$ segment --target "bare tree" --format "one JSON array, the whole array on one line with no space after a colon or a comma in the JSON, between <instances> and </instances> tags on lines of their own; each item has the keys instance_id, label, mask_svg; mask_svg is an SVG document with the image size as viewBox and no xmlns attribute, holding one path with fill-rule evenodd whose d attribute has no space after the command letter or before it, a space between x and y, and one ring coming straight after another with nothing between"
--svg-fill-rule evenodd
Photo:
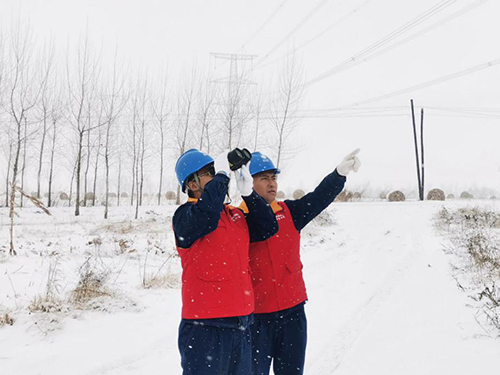
<instances>
[{"instance_id":1,"label":"bare tree","mask_svg":"<svg viewBox=\"0 0 500 375\"><path fill-rule=\"evenodd\" d=\"M210 153L211 140L210 135L211 137L212 126L215 121L214 118L214 113L217 95L216 90L216 86L212 83L210 77L202 78L202 82L200 85L200 90L199 111L198 120L200 124L200 137L199 150L203 151L206 146L206 153Z\"/></svg>"},{"instance_id":2,"label":"bare tree","mask_svg":"<svg viewBox=\"0 0 500 375\"><path fill-rule=\"evenodd\" d=\"M90 169L92 150L94 148L94 144L91 141L91 134L94 133L88 130L86 135L87 139L86 146L84 150L86 153L85 157L86 161L83 179L83 188L84 192L83 197L83 206L86 207L87 205L88 182L88 174ZM91 128L90 120L91 122L91 116L88 116L89 128ZM90 102L88 108L88 113L92 113L91 112Z\"/></svg>"},{"instance_id":3,"label":"bare tree","mask_svg":"<svg viewBox=\"0 0 500 375\"><path fill-rule=\"evenodd\" d=\"M32 33L29 26L23 26L18 22L11 34L11 68L9 72L9 79L6 88L9 94L7 106L7 110L13 122L16 141L14 145L14 158L12 166L12 175L9 206L10 206L9 214L11 223L10 228L10 255L17 255L14 246L14 233L13 228L14 220L15 196L22 143L27 136L25 131L23 135L23 124L26 125L26 121L28 114L33 108L37 102L46 77L40 78L32 62L33 53L32 48Z\"/></svg>"},{"instance_id":4,"label":"bare tree","mask_svg":"<svg viewBox=\"0 0 500 375\"><path fill-rule=\"evenodd\" d=\"M102 137L104 129L100 125L97 129L97 143L95 156L94 171L93 187L92 196L92 206L95 206L97 191L97 184L99 164L99 160L101 155L102 141ZM98 117L98 123L102 123L102 119L103 115L101 106Z\"/></svg>"},{"instance_id":5,"label":"bare tree","mask_svg":"<svg viewBox=\"0 0 500 375\"><path fill-rule=\"evenodd\" d=\"M51 105L50 114L52 134L52 138L50 154L49 174L48 179L48 202L47 207L51 207L52 203L52 189L54 169L54 159L56 147L56 143L58 131L58 123L62 117L63 108L62 103L60 97L61 93L58 89L58 94L52 102Z\"/></svg>"},{"instance_id":6,"label":"bare tree","mask_svg":"<svg viewBox=\"0 0 500 375\"><path fill-rule=\"evenodd\" d=\"M137 154L138 158L136 164L136 175L135 179L137 184L136 188L137 192L135 215L136 220L138 217L138 212L139 208L142 204L144 181L144 164L146 157L146 139L148 131L148 103L150 99L149 92L149 84L147 74L142 82L143 85L138 92L138 99L136 108L137 112L138 128L138 144Z\"/></svg>"},{"instance_id":7,"label":"bare tree","mask_svg":"<svg viewBox=\"0 0 500 375\"><path fill-rule=\"evenodd\" d=\"M10 178L10 174L12 163L12 158L15 145L15 141L10 133L10 131L7 131L7 137L9 148L8 146L8 151L6 156L7 162L7 167L5 183L5 206L8 207L9 205L9 196Z\"/></svg>"},{"instance_id":8,"label":"bare tree","mask_svg":"<svg viewBox=\"0 0 500 375\"><path fill-rule=\"evenodd\" d=\"M177 113L178 111L176 131L173 135L175 144L174 146L177 152L177 158L187 150L188 142L188 136L190 129L193 114L198 93L197 82L197 73L195 68L193 66L190 77L185 77L181 83L178 94ZM176 204L180 204L180 187L178 184L177 191Z\"/></svg>"},{"instance_id":9,"label":"bare tree","mask_svg":"<svg viewBox=\"0 0 500 375\"><path fill-rule=\"evenodd\" d=\"M278 92L275 98L271 103L270 120L276 132L277 138L274 148L277 155L276 158L277 162L275 166L279 167L286 153L285 145L289 137L298 121L296 114L299 107L303 92L303 79L302 68L295 54L293 54L285 60L284 66L279 77L278 86Z\"/></svg>"},{"instance_id":10,"label":"bare tree","mask_svg":"<svg viewBox=\"0 0 500 375\"><path fill-rule=\"evenodd\" d=\"M39 120L41 124L41 138L38 162L37 185L37 198L41 198L41 182L43 159L47 134L48 132L51 101L53 98L54 92L53 94L54 87L48 83L51 82L51 74L53 69L54 53L53 45L48 45L46 55L41 62L44 63L44 71L46 71L47 78L42 88L40 104L40 118Z\"/></svg>"},{"instance_id":11,"label":"bare tree","mask_svg":"<svg viewBox=\"0 0 500 375\"><path fill-rule=\"evenodd\" d=\"M253 111L253 120L255 124L254 140L253 145L253 150L258 152L258 143L261 133L262 110L263 108L263 95L261 90L254 96Z\"/></svg>"},{"instance_id":12,"label":"bare tree","mask_svg":"<svg viewBox=\"0 0 500 375\"><path fill-rule=\"evenodd\" d=\"M88 104L95 91L95 87L99 72L97 59L93 55L89 45L88 34L86 34L83 40L80 40L78 44L76 61L74 70L72 71L73 66L67 61L67 80L68 92L69 120L77 138L77 155L75 176L76 180L75 216L80 216L80 195L81 177L82 159L83 141L85 133L92 130L93 127L98 127L102 124L96 124L91 127L88 117L92 115L88 110ZM68 60L70 55L68 50Z\"/></svg>"},{"instance_id":13,"label":"bare tree","mask_svg":"<svg viewBox=\"0 0 500 375\"><path fill-rule=\"evenodd\" d=\"M113 66L113 71L110 85L104 101L105 121L106 125L104 159L105 157L105 207L104 218L108 219L109 195L109 185L110 163L110 139L112 128L126 105L128 98L124 93L125 80L121 74L122 67L117 67L117 51L115 51L115 56ZM119 174L119 178L120 180L121 168L121 161L120 159Z\"/></svg>"},{"instance_id":14,"label":"bare tree","mask_svg":"<svg viewBox=\"0 0 500 375\"><path fill-rule=\"evenodd\" d=\"M159 184L157 196L157 205L161 204L162 191L164 167L165 145L165 137L169 130L169 124L167 118L171 110L169 100L170 99L167 75L165 71L160 72L159 85L155 93L155 100L153 100L152 110L155 122L155 129L158 133L159 137L159 153L160 157L159 176Z\"/></svg>"}]
</instances>

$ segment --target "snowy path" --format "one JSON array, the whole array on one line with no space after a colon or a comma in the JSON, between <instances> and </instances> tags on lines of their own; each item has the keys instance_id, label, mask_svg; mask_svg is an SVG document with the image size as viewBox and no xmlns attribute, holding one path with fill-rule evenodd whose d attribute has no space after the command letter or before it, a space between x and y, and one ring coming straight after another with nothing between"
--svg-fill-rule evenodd
<instances>
[{"instance_id":1,"label":"snowy path","mask_svg":"<svg viewBox=\"0 0 500 375\"><path fill-rule=\"evenodd\" d=\"M481 336L482 331L473 318L474 311L466 307L467 299L458 289L448 270L448 260L442 249L441 240L433 231L431 218L440 205L426 202L426 204L370 204L371 209L363 209L364 204L343 206L336 214L338 225L333 247L343 244L338 252L335 248L316 254L309 248L304 258L310 301L308 309L310 335L306 373L315 375L332 374L489 374L500 364L500 342Z\"/></svg>"},{"instance_id":2,"label":"snowy path","mask_svg":"<svg viewBox=\"0 0 500 375\"><path fill-rule=\"evenodd\" d=\"M306 369L307 375L352 374L430 374L443 375L496 374L500 363L500 341L485 336L474 319L474 311L466 306L467 298L457 287L449 272L448 259L442 250L442 240L432 229L432 217L441 205L430 202L424 203L408 202L403 204L373 203L359 203L339 204L334 207L335 226L310 226L303 232L302 255L309 300L306 306L309 323L309 339ZM133 294L140 299L140 310L109 314L88 312L78 319L67 318L62 330L43 335L28 315L12 326L0 329L0 375L143 375L181 375L176 341L180 312L180 290L158 290L136 290ZM18 268L16 264L6 263L1 267Z\"/></svg>"}]
</instances>

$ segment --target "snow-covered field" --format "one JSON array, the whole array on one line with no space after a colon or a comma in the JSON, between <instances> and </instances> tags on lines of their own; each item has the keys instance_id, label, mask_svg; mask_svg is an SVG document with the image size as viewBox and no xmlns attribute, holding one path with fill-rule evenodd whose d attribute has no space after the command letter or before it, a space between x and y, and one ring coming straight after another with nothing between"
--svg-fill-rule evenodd
<instances>
[{"instance_id":1,"label":"snow-covered field","mask_svg":"<svg viewBox=\"0 0 500 375\"><path fill-rule=\"evenodd\" d=\"M18 257L8 257L8 211L0 208L0 314L9 314L15 324L0 326L0 375L84 375L181 374L176 341L180 318L179 259L175 256L171 220L175 206L142 207L140 220L134 221L132 207L114 208L108 221L102 220L102 208L84 208L77 219L68 208L55 208L49 217L33 208L20 210L15 229ZM500 340L487 332L477 322L476 309L470 306L468 296L459 289L450 272L450 257L442 250L448 240L434 229L433 220L437 210L478 204L499 210L500 202L363 202L334 204L328 211L335 223L317 219L302 232L302 257L309 300L306 306L309 323L309 339L305 373L309 375L336 374L468 374L498 374L500 363ZM99 297L83 306L71 302L71 292L78 284L82 267L86 263L105 276L108 296ZM36 296L46 296L48 279L55 302L46 306L49 312L30 311L29 307Z\"/></svg>"}]
</instances>

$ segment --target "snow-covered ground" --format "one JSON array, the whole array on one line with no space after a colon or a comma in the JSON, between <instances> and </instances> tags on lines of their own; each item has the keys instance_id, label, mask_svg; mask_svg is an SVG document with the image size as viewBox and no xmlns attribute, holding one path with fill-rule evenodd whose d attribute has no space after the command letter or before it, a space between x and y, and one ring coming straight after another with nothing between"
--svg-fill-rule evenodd
<instances>
[{"instance_id":1,"label":"snow-covered ground","mask_svg":"<svg viewBox=\"0 0 500 375\"><path fill-rule=\"evenodd\" d=\"M175 284L180 270L178 257L169 258L174 251L171 217L175 207L142 207L140 220L129 220L133 215L132 207L113 208L109 221L102 220L102 208L84 208L80 217L74 218L68 208L55 208L51 218L35 209L23 209L16 221L16 241L19 255L11 259L8 255L8 211L0 208L0 312L14 318L14 324L0 327L0 375L84 375L181 374L177 344L177 331L181 310L180 289ZM486 333L476 321L476 310L468 305L468 297L457 286L450 272L450 257L442 249L448 240L433 228L433 217L441 207L455 208L466 205L481 204L500 210L500 202L363 202L334 204L328 211L335 223L317 219L302 232L302 257L309 300L306 306L309 323L309 339L305 373L309 375L336 374L454 374L497 374L500 363L500 340ZM78 285L80 267L90 258L95 268L106 273L109 292L113 297L100 298L81 310L69 303L70 292ZM49 270L52 276L52 287L61 300L52 313L30 312L28 307L35 297L46 293ZM171 274L167 283L174 286L143 287L143 279Z\"/></svg>"}]
</instances>

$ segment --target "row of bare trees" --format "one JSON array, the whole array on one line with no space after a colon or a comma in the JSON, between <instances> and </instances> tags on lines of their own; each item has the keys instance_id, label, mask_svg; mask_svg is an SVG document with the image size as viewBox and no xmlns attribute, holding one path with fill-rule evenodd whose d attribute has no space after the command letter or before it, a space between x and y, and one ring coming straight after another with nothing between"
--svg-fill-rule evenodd
<instances>
[{"instance_id":1,"label":"row of bare trees","mask_svg":"<svg viewBox=\"0 0 500 375\"><path fill-rule=\"evenodd\" d=\"M178 156L190 148L195 147L210 154L238 146L263 150L275 157L278 164L283 162L288 139L300 117L298 113L302 92L302 72L295 56L288 60L276 79L267 79L267 87L245 84L249 71L233 78L229 86L218 83L209 72L194 65L173 76L163 67L158 73L142 68L133 72L123 61L118 50L101 52L93 46L87 35L58 51L54 42L38 45L29 26L20 23L7 32L0 31L0 175L4 177L5 203L14 215L15 206L24 204L22 195L16 196L16 187L27 192L28 187L40 199L43 193L48 207L54 204L54 189L69 191L69 206L74 207L74 215L80 215L80 206L95 205L98 193L103 195L104 217L108 218L111 189L118 205L123 191L127 190L137 218L145 190L154 191L159 206L167 186L178 185L166 181L174 179L173 167Z\"/></svg>"}]
</instances>

